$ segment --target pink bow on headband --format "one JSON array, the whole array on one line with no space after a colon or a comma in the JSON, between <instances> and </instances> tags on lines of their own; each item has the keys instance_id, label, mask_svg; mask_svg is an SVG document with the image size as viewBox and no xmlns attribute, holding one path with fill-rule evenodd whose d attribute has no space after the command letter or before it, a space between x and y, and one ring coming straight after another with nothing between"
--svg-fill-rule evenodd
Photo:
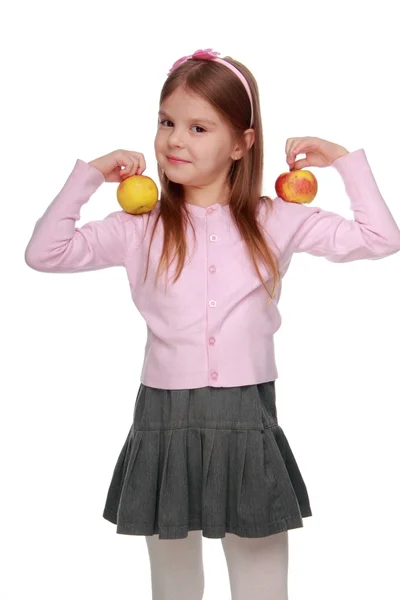
<instances>
[{"instance_id":1,"label":"pink bow on headband","mask_svg":"<svg viewBox=\"0 0 400 600\"><path fill-rule=\"evenodd\" d=\"M210 48L205 50L200 49L195 52L191 55L182 57L175 62L171 68L169 72L170 73L176 68L186 61L190 59L211 60L217 57L221 53L215 52Z\"/></svg>"}]
</instances>

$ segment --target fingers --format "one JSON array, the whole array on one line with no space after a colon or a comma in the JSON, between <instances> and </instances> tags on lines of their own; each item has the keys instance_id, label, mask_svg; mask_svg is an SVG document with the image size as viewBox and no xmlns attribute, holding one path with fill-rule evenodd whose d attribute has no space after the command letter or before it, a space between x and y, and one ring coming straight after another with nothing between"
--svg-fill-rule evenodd
<instances>
[{"instance_id":1,"label":"fingers","mask_svg":"<svg viewBox=\"0 0 400 600\"><path fill-rule=\"evenodd\" d=\"M144 156L142 153L131 152L132 158L133 161L137 160L138 162L136 170L137 171L131 174L136 174L141 175L146 168L146 164Z\"/></svg>"},{"instance_id":2,"label":"fingers","mask_svg":"<svg viewBox=\"0 0 400 600\"><path fill-rule=\"evenodd\" d=\"M289 138L286 142L285 152L286 154L286 160L291 170L294 167L297 154L298 142L303 138Z\"/></svg>"},{"instance_id":3,"label":"fingers","mask_svg":"<svg viewBox=\"0 0 400 600\"><path fill-rule=\"evenodd\" d=\"M120 174L122 179L125 179L134 175L141 175L146 168L146 164L144 156L142 153L135 152L125 151L121 160L121 165ZM125 167L124 169L121 167Z\"/></svg>"},{"instance_id":4,"label":"fingers","mask_svg":"<svg viewBox=\"0 0 400 600\"><path fill-rule=\"evenodd\" d=\"M296 158L298 154L306 154L309 149L310 140L316 139L309 136L305 137L287 138L285 150L287 156L286 160L291 170L295 169L299 169L306 165L306 161L298 161L296 164Z\"/></svg>"},{"instance_id":5,"label":"fingers","mask_svg":"<svg viewBox=\"0 0 400 600\"><path fill-rule=\"evenodd\" d=\"M304 167L308 167L309 165L308 161L306 159L302 159L300 160L296 160L292 167L291 165L290 171L296 170L300 170L304 168Z\"/></svg>"},{"instance_id":6,"label":"fingers","mask_svg":"<svg viewBox=\"0 0 400 600\"><path fill-rule=\"evenodd\" d=\"M288 138L286 141L285 152L288 157L290 150L294 143L298 138Z\"/></svg>"}]
</instances>

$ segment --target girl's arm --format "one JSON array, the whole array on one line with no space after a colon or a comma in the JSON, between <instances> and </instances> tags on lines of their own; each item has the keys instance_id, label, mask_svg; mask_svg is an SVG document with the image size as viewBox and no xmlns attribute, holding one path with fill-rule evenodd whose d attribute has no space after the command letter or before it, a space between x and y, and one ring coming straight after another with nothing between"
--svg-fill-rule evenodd
<instances>
[{"instance_id":1,"label":"girl's arm","mask_svg":"<svg viewBox=\"0 0 400 600\"><path fill-rule=\"evenodd\" d=\"M143 215L130 215L121 210L113 212L102 220L89 222L76 229L76 221L80 219L80 209L106 179L99 170L85 162L78 159L64 186L35 225L31 238L25 251L25 262L34 270L48 272L74 272L100 269L113 266L123 266L128 252L140 243L143 224Z\"/></svg>"},{"instance_id":2,"label":"girl's arm","mask_svg":"<svg viewBox=\"0 0 400 600\"><path fill-rule=\"evenodd\" d=\"M301 204L287 202L278 197L274 202L277 220L276 226L287 245L289 254L304 252L323 257L332 262L346 262L364 259L379 259L400 251L400 230L394 219L379 190L363 149L359 149L337 159L331 165L341 174L354 216L354 220L349 220L333 212L325 211L318 207L311 207Z\"/></svg>"}]
</instances>

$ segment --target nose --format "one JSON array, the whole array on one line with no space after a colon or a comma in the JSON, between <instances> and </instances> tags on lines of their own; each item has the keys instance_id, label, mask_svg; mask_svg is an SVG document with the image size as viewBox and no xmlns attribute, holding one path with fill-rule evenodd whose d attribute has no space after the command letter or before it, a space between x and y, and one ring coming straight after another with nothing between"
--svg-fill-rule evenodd
<instances>
[{"instance_id":1,"label":"nose","mask_svg":"<svg viewBox=\"0 0 400 600\"><path fill-rule=\"evenodd\" d=\"M177 128L172 128L171 131L169 135L168 142L171 147L178 147L182 148L183 146L183 142L182 135L178 130Z\"/></svg>"}]
</instances>

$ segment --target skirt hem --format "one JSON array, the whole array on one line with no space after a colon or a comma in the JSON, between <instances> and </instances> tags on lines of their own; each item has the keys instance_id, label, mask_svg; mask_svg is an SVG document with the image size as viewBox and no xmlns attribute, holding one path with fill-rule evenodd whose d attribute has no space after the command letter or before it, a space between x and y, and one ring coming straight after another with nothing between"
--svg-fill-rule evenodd
<instances>
[{"instance_id":1,"label":"skirt hem","mask_svg":"<svg viewBox=\"0 0 400 600\"><path fill-rule=\"evenodd\" d=\"M192 521L187 525L179 526L169 526L156 527L152 524L137 524L117 522L115 517L104 512L103 518L118 526L115 533L130 535L158 535L160 539L173 539L186 538L189 531L198 530L202 530L203 537L212 538L224 538L226 533L231 533L243 537L255 538L258 537L264 537L292 529L303 527L303 518L312 516L311 508L302 512L302 516L296 515L262 525L251 527L241 527L229 524L218 526L215 525L205 526L198 520Z\"/></svg>"}]
</instances>

